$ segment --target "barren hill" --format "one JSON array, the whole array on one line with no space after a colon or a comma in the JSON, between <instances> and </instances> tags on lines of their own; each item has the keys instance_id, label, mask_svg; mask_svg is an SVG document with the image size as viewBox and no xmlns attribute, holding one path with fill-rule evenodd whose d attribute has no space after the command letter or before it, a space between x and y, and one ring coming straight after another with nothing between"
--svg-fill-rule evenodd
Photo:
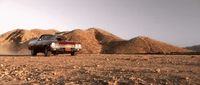
<instances>
[{"instance_id":1,"label":"barren hill","mask_svg":"<svg viewBox=\"0 0 200 85\"><path fill-rule=\"evenodd\" d=\"M193 45L195 46L186 47L186 49L192 50L193 51L200 52L200 45Z\"/></svg>"},{"instance_id":2,"label":"barren hill","mask_svg":"<svg viewBox=\"0 0 200 85\"><path fill-rule=\"evenodd\" d=\"M79 29L73 30L69 32L63 34L66 38L68 40L76 41L80 41L82 45L83 48L81 52L84 53L102 53L102 51L103 45L112 41L117 41L122 40L122 39L112 34L101 29L95 28L89 28L91 29L83 30Z\"/></svg>"},{"instance_id":3,"label":"barren hill","mask_svg":"<svg viewBox=\"0 0 200 85\"><path fill-rule=\"evenodd\" d=\"M190 50L185 49L174 46L157 40L152 39L147 37L141 36L128 40L120 41L116 42L112 42L111 41L110 46L106 51L105 49L105 53L129 53L127 54L136 53L164 53L181 52L190 52Z\"/></svg>"},{"instance_id":4,"label":"barren hill","mask_svg":"<svg viewBox=\"0 0 200 85\"><path fill-rule=\"evenodd\" d=\"M163 42L159 41L146 37L141 36L129 40L125 40L120 38L113 34L105 31L101 29L97 28L89 28L91 29L84 30L78 29L70 31L60 32L59 32L55 30L42 30L38 29L28 30L18 29L5 33L0 36L0 52L3 53L10 51L12 52L25 53L29 52L27 48L27 45L29 41L35 38L37 38L43 34L52 34L63 35L67 40L74 41L80 41L82 45L82 48L81 53L99 54L100 53L162 53L181 52L189 52L189 50L188 50L171 45L167 44Z\"/></svg>"}]
</instances>

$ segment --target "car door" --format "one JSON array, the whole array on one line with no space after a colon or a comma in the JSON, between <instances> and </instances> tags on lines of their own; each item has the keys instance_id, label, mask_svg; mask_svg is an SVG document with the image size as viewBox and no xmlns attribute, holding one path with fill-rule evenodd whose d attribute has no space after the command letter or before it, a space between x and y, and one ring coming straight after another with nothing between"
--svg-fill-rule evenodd
<instances>
[{"instance_id":1,"label":"car door","mask_svg":"<svg viewBox=\"0 0 200 85\"><path fill-rule=\"evenodd\" d=\"M38 41L37 45L39 49L44 50L46 45L47 47L51 42L51 40L52 36L42 36Z\"/></svg>"}]
</instances>

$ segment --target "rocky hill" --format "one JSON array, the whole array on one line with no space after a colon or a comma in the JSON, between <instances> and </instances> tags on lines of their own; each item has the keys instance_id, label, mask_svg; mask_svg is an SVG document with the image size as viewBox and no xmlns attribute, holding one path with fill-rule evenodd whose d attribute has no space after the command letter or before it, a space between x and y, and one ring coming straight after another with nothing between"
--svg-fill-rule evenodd
<instances>
[{"instance_id":1,"label":"rocky hill","mask_svg":"<svg viewBox=\"0 0 200 85\"><path fill-rule=\"evenodd\" d=\"M82 48L81 53L97 54L102 53L126 53L130 54L135 53L162 53L181 52L187 52L191 51L171 45L163 42L146 37L141 36L128 40L121 39L121 38L111 33L110 33L98 28L89 28L91 29L84 30L78 29L70 31L60 32L59 32L55 30L42 30L38 29L28 30L18 29L5 33L0 36L0 52L3 53L9 52L22 53L28 53L27 45L29 41L33 39L38 37L43 34L52 34L63 35L67 40L74 41L80 41L82 45Z\"/></svg>"},{"instance_id":2,"label":"rocky hill","mask_svg":"<svg viewBox=\"0 0 200 85\"><path fill-rule=\"evenodd\" d=\"M105 50L106 53L126 53L130 54L135 53L150 53L155 54L153 53L158 54L156 53L160 54L163 54L177 52L190 52L190 50L185 49L174 46L157 40L153 39L143 36L139 36L132 39L128 40L127 40L116 42L111 42L108 49Z\"/></svg>"},{"instance_id":3,"label":"rocky hill","mask_svg":"<svg viewBox=\"0 0 200 85\"><path fill-rule=\"evenodd\" d=\"M195 46L186 47L186 49L188 49L196 52L200 52L200 45L193 45Z\"/></svg>"},{"instance_id":4,"label":"rocky hill","mask_svg":"<svg viewBox=\"0 0 200 85\"><path fill-rule=\"evenodd\" d=\"M81 42L83 48L81 52L82 53L90 53L95 54L102 53L104 45L105 45L110 42L117 41L123 40L122 39L113 34L110 33L100 29L96 28L89 28L91 29L84 30L78 29L68 32L64 33L63 36L65 36L67 40L77 41Z\"/></svg>"}]
</instances>

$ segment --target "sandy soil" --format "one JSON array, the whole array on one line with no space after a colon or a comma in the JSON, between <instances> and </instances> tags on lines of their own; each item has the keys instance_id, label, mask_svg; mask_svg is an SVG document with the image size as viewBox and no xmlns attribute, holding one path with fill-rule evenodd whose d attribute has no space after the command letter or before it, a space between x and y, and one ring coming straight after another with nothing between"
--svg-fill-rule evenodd
<instances>
[{"instance_id":1,"label":"sandy soil","mask_svg":"<svg viewBox=\"0 0 200 85\"><path fill-rule=\"evenodd\" d=\"M58 85L75 85L73 84L89 85L135 85L191 85L189 84L196 85L200 85L200 56L190 55L108 55L98 54L100 55L92 54L82 54L77 56L63 55L46 57L42 56L30 57L32 56L0 56L0 84L7 85L12 84L35 85L47 84L47 85L51 84Z\"/></svg>"}]
</instances>

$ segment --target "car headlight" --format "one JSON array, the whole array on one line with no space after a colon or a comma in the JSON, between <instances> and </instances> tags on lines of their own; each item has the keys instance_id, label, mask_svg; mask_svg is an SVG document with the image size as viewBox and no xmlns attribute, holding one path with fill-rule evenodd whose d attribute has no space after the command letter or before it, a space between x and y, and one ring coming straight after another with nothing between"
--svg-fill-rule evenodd
<instances>
[{"instance_id":1,"label":"car headlight","mask_svg":"<svg viewBox=\"0 0 200 85\"><path fill-rule=\"evenodd\" d=\"M76 48L80 49L81 47L81 45L79 44L75 44L75 48Z\"/></svg>"},{"instance_id":2,"label":"car headlight","mask_svg":"<svg viewBox=\"0 0 200 85\"><path fill-rule=\"evenodd\" d=\"M54 48L56 48L56 43L51 43L51 47Z\"/></svg>"},{"instance_id":3,"label":"car headlight","mask_svg":"<svg viewBox=\"0 0 200 85\"><path fill-rule=\"evenodd\" d=\"M75 48L78 48L78 46L79 45L75 44Z\"/></svg>"},{"instance_id":4,"label":"car headlight","mask_svg":"<svg viewBox=\"0 0 200 85\"><path fill-rule=\"evenodd\" d=\"M79 45L78 43L78 47L81 49L82 48L80 43Z\"/></svg>"}]
</instances>

